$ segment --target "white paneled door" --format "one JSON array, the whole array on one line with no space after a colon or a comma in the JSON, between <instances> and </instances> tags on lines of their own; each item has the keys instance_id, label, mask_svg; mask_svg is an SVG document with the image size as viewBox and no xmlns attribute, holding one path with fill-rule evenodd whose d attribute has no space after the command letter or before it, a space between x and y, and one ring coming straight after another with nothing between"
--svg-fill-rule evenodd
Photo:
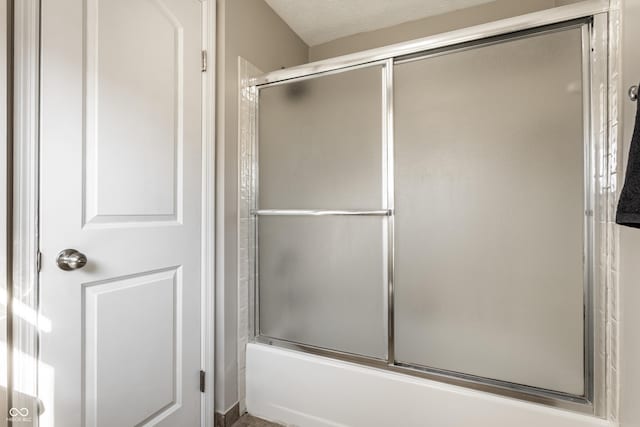
<instances>
[{"instance_id":1,"label":"white paneled door","mask_svg":"<svg viewBox=\"0 0 640 427\"><path fill-rule=\"evenodd\" d=\"M117 427L152 425L184 427L200 425L201 304L202 100L200 58L202 41L201 2L197 0L47 0L42 2L40 243L42 256L40 283L41 314L51 328L42 332L39 394L46 405L40 424L47 427ZM66 258L58 260L59 252L71 248ZM88 261L82 267L82 253Z\"/></svg>"}]
</instances>

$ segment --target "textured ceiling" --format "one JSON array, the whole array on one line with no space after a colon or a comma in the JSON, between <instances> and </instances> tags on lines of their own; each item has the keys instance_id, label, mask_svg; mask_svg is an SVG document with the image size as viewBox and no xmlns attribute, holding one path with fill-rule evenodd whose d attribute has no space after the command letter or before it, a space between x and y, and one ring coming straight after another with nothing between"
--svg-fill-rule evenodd
<instances>
[{"instance_id":1,"label":"textured ceiling","mask_svg":"<svg viewBox=\"0 0 640 427\"><path fill-rule=\"evenodd\" d=\"M354 34L373 30L469 7L493 1L494 0L265 0L271 7L310 47L342 37Z\"/></svg>"}]
</instances>

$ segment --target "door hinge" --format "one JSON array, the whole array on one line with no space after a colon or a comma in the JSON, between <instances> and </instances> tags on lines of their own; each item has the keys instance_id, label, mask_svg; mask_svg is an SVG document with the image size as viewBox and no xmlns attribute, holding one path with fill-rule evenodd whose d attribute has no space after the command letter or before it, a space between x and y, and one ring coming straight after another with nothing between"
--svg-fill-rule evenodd
<instances>
[{"instance_id":1,"label":"door hinge","mask_svg":"<svg viewBox=\"0 0 640 427\"><path fill-rule=\"evenodd\" d=\"M206 50L202 50L201 53L201 70L202 72L206 72L207 70L207 52Z\"/></svg>"},{"instance_id":2,"label":"door hinge","mask_svg":"<svg viewBox=\"0 0 640 427\"><path fill-rule=\"evenodd\" d=\"M38 251L36 258L36 271L39 273L41 271L42 261L42 255L40 251Z\"/></svg>"},{"instance_id":3,"label":"door hinge","mask_svg":"<svg viewBox=\"0 0 640 427\"><path fill-rule=\"evenodd\" d=\"M200 371L200 390L203 394L205 391L205 371L201 370Z\"/></svg>"}]
</instances>

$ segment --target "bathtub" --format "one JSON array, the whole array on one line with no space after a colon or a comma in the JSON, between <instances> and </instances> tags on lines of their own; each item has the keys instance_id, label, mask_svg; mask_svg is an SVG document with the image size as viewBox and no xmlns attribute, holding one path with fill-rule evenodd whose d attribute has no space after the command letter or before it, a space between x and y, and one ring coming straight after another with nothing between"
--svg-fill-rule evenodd
<instances>
[{"instance_id":1,"label":"bathtub","mask_svg":"<svg viewBox=\"0 0 640 427\"><path fill-rule=\"evenodd\" d=\"M386 371L263 344L249 343L247 347L246 368L246 403L248 412L256 416L291 426L312 427L346 426L359 427L472 427L603 427L617 424L596 417L577 413L411 376Z\"/></svg>"}]
</instances>

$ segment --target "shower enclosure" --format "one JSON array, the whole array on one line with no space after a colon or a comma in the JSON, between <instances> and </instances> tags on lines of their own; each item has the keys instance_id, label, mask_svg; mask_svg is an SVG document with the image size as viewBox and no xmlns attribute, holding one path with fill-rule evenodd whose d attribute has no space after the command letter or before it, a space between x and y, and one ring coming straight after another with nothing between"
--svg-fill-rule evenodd
<instances>
[{"instance_id":1,"label":"shower enclosure","mask_svg":"<svg viewBox=\"0 0 640 427\"><path fill-rule=\"evenodd\" d=\"M606 14L584 13L497 27L486 26L487 32L433 37L267 74L251 80L242 90L242 97L252 110L242 154L242 198L249 206L249 251L244 259L250 272L250 328L257 341L587 412L600 412L604 384L604 310L602 248L607 238L608 175Z\"/></svg>"}]
</instances>

